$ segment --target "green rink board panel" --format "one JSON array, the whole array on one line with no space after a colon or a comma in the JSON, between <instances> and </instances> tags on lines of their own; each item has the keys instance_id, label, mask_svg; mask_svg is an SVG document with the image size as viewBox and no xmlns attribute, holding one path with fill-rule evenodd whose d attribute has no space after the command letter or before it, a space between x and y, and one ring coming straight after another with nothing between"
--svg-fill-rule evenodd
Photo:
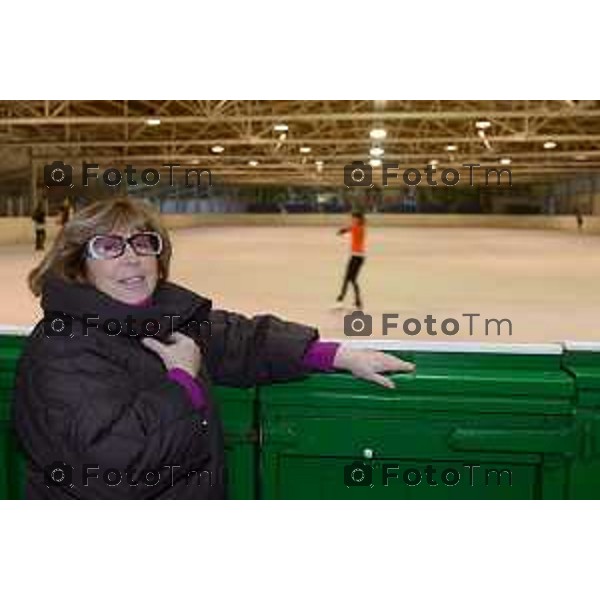
<instances>
[{"instance_id":1,"label":"green rink board panel","mask_svg":"<svg viewBox=\"0 0 600 600\"><path fill-rule=\"evenodd\" d=\"M11 408L16 366L24 345L26 337L18 335L0 335L0 499L17 499L22 497L21 484L24 460L19 448L11 423Z\"/></svg>"},{"instance_id":2,"label":"green rink board panel","mask_svg":"<svg viewBox=\"0 0 600 600\"><path fill-rule=\"evenodd\" d=\"M212 389L214 400L218 405L223 424L225 443L227 478L227 496L231 499L254 499L256 495L255 483L256 479L255 475L256 471L255 445L257 437L254 419L255 410L256 392L255 388L245 389L239 389L216 386Z\"/></svg>"},{"instance_id":3,"label":"green rink board panel","mask_svg":"<svg viewBox=\"0 0 600 600\"><path fill-rule=\"evenodd\" d=\"M579 445L577 459L574 463L570 478L570 496L582 499L600 499L600 343L566 343L564 353L562 358L563 368L574 377L576 388L577 417Z\"/></svg>"},{"instance_id":4,"label":"green rink board panel","mask_svg":"<svg viewBox=\"0 0 600 600\"><path fill-rule=\"evenodd\" d=\"M562 364L565 371L569 373L574 377L578 398L577 405L592 408L600 408L600 343L596 344L584 344L570 343L566 345L565 351L562 357ZM587 348L598 348L594 351Z\"/></svg>"},{"instance_id":5,"label":"green rink board panel","mask_svg":"<svg viewBox=\"0 0 600 600\"><path fill-rule=\"evenodd\" d=\"M569 471L577 450L578 440L575 419L575 390L573 378L561 369L560 355L537 355L430 353L398 353L418 366L415 373L392 375L397 387L391 390L357 380L347 374L313 375L306 381L262 387L259 391L263 428L261 478L264 498L563 498L569 495ZM368 485L344 478L348 468L359 461L373 477ZM485 478L501 471L507 480L496 486ZM439 478L447 469L447 485ZM390 468L398 477L384 477ZM411 474L420 481L411 486Z\"/></svg>"}]
</instances>

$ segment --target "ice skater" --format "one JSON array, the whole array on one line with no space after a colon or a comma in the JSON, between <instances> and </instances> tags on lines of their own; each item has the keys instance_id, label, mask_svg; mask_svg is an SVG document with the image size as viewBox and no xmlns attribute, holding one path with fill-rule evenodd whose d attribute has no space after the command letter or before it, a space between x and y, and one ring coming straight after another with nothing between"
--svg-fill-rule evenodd
<instances>
[{"instance_id":1,"label":"ice skater","mask_svg":"<svg viewBox=\"0 0 600 600\"><path fill-rule=\"evenodd\" d=\"M61 206L59 214L58 221L59 225L62 226L66 225L70 219L71 215L71 204L68 198L65 198Z\"/></svg>"},{"instance_id":2,"label":"ice skater","mask_svg":"<svg viewBox=\"0 0 600 600\"><path fill-rule=\"evenodd\" d=\"M340 307L345 297L349 282L353 286L355 297L355 306L358 310L363 308L363 303L361 298L360 289L358 282L358 276L365 260L366 219L362 211L353 211L351 226L339 229L336 235L343 235L350 232L351 236L351 255L348 262L340 293L337 298L338 308Z\"/></svg>"},{"instance_id":3,"label":"ice skater","mask_svg":"<svg viewBox=\"0 0 600 600\"><path fill-rule=\"evenodd\" d=\"M39 202L36 206L31 218L34 223L35 233L35 251L43 251L45 246L46 234L46 213L42 202Z\"/></svg>"},{"instance_id":4,"label":"ice skater","mask_svg":"<svg viewBox=\"0 0 600 600\"><path fill-rule=\"evenodd\" d=\"M581 210L579 206L578 205L575 209L575 213L577 224L578 232L581 233L583 228L584 222L583 215Z\"/></svg>"}]
</instances>

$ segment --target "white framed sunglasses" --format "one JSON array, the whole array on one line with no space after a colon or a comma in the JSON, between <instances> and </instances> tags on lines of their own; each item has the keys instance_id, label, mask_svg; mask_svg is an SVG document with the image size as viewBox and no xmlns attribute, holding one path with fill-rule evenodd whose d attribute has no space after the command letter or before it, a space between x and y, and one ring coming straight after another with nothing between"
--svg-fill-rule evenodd
<instances>
[{"instance_id":1,"label":"white framed sunglasses","mask_svg":"<svg viewBox=\"0 0 600 600\"><path fill-rule=\"evenodd\" d=\"M100 260L115 259L123 255L128 244L137 256L159 256L163 248L163 241L161 235L155 232L150 231L148 232L138 232L126 237L115 234L101 234L93 237L86 243L86 254L90 259Z\"/></svg>"}]
</instances>

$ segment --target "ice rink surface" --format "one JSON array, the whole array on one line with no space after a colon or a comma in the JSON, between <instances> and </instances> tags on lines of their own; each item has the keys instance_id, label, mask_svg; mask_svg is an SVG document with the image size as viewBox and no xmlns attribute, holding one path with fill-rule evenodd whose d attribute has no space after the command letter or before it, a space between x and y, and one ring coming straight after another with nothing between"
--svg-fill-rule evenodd
<instances>
[{"instance_id":1,"label":"ice rink surface","mask_svg":"<svg viewBox=\"0 0 600 600\"><path fill-rule=\"evenodd\" d=\"M374 228L368 230L367 259L360 276L365 314L372 316L372 338L432 341L545 342L568 340L600 340L600 236L534 230L431 228ZM344 339L344 318L352 313L353 293L349 286L344 310L333 309L349 252L349 238L335 236L335 229L327 227L216 227L179 230L172 232L174 251L171 279L212 299L215 306L249 315L271 313L281 317L317 326L324 338ZM40 259L29 246L1 246L0 251L0 325L31 325L41 316L37 301L26 288L26 274ZM382 313L397 314L388 321L398 326L383 335ZM419 335L409 335L402 329L405 324L412 332L417 324L406 320L417 319L422 327ZM437 335L428 335L425 319L430 315L437 321L429 326ZM445 334L441 322L454 318L458 323L447 322ZM462 316L469 313L481 316Z\"/></svg>"}]
</instances>

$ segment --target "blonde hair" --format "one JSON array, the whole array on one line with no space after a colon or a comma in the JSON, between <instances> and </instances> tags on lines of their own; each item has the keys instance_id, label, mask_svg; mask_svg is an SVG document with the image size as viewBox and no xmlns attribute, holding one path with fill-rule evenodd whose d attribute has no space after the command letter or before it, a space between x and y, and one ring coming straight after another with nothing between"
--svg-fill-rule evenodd
<instances>
[{"instance_id":1,"label":"blonde hair","mask_svg":"<svg viewBox=\"0 0 600 600\"><path fill-rule=\"evenodd\" d=\"M48 276L55 276L71 282L85 283L87 281L85 265L85 245L94 235L107 234L119 228L134 230L153 231L159 234L163 241L163 249L161 255L157 257L158 262L159 282L168 279L172 248L171 242L166 228L162 225L158 212L150 205L144 201L134 200L124 197L98 201L76 212L70 220L63 226L53 244L40 263L28 275L29 288L36 297L41 294L44 282Z\"/></svg>"}]
</instances>

